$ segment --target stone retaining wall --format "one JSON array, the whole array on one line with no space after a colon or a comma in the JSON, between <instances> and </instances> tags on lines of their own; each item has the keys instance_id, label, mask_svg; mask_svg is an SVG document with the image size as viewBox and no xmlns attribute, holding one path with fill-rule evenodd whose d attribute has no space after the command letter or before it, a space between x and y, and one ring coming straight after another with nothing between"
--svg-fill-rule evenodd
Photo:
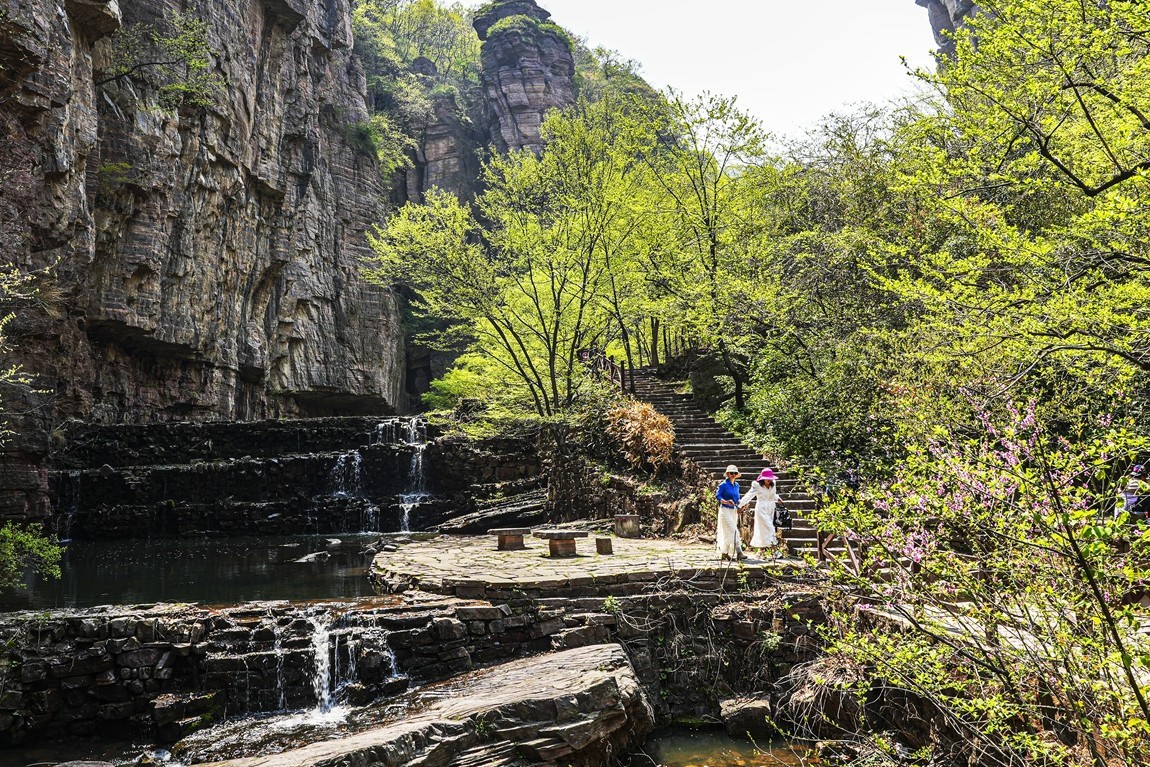
<instances>
[{"instance_id":1,"label":"stone retaining wall","mask_svg":"<svg viewBox=\"0 0 1150 767\"><path fill-rule=\"evenodd\" d=\"M0 621L0 638L6 648L0 656L0 744L17 744L58 737L144 735L171 742L225 715L316 707L317 644L327 649L332 696L356 704L405 690L410 679L421 683L445 679L473 668L550 651L618 641L628 649L637 673L663 718L716 714L723 695L760 689L796 663L816 657L819 647L810 627L823 621L818 605L807 596L790 591L773 603L743 601L740 596L698 592L688 588L653 594L616 597L544 597L522 594L492 603L427 598L408 604L389 599L312 605L258 604L217 611L190 605L96 609L73 613L13 614Z\"/></svg>"},{"instance_id":2,"label":"stone retaining wall","mask_svg":"<svg viewBox=\"0 0 1150 767\"><path fill-rule=\"evenodd\" d=\"M417 448L407 442L408 419L332 418L248 423L189 423L99 427L72 425L68 447L57 459L53 479L56 529L63 535L80 538L129 538L207 534L256 535L400 530L400 494L412 491L410 473ZM470 440L459 436L439 437L433 427L421 454L425 488L431 499L412 510L411 528L421 530L475 509L476 500L500 491L507 484L541 479L543 460L535 437Z\"/></svg>"}]
</instances>

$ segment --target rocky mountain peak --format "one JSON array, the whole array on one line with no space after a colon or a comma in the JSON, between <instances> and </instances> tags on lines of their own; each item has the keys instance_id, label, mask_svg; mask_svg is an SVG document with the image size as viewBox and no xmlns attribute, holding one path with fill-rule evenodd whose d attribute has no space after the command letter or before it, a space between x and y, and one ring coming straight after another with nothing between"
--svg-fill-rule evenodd
<instances>
[{"instance_id":1,"label":"rocky mountain peak","mask_svg":"<svg viewBox=\"0 0 1150 767\"><path fill-rule=\"evenodd\" d=\"M953 32L963 25L965 19L978 11L978 5L972 0L915 0L916 4L927 8L929 18L940 53L946 56L954 55Z\"/></svg>"},{"instance_id":2,"label":"rocky mountain peak","mask_svg":"<svg viewBox=\"0 0 1150 767\"><path fill-rule=\"evenodd\" d=\"M550 14L531 0L506 0L483 7L473 24L483 41L481 82L492 117L492 132L495 145L500 151L514 151L525 148L535 152L542 151L541 125L547 112L574 104L576 96L574 83L575 65L570 38L560 27L548 21Z\"/></svg>"},{"instance_id":3,"label":"rocky mountain peak","mask_svg":"<svg viewBox=\"0 0 1150 767\"><path fill-rule=\"evenodd\" d=\"M539 22L548 20L551 16L550 12L542 8L533 0L496 0L482 7L476 12L473 23L480 39L486 41L490 28L502 20L515 16L524 16Z\"/></svg>"}]
</instances>

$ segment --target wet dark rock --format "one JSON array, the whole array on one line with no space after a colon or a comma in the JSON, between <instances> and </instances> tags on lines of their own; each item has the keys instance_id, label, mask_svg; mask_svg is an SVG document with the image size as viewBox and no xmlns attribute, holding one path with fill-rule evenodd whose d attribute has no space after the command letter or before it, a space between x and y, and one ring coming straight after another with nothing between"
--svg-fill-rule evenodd
<instances>
[{"instance_id":1,"label":"wet dark rock","mask_svg":"<svg viewBox=\"0 0 1150 767\"><path fill-rule=\"evenodd\" d=\"M323 551L325 552L316 552L294 560L295 563L317 564L315 563L321 564L327 562L331 556L329 552Z\"/></svg>"},{"instance_id":2,"label":"wet dark rock","mask_svg":"<svg viewBox=\"0 0 1150 767\"><path fill-rule=\"evenodd\" d=\"M556 763L584 767L609 763L613 755L626 753L641 743L654 727L654 712L624 652L613 643L509 662L478 672L459 682L452 682L448 692L433 687L412 692L405 703L414 713L380 725L378 716L367 715L339 737L275 754L276 744L271 737L254 745L196 738L178 747L179 754L200 760L232 756L230 761L213 763L218 767L297 767L327 763L388 765L435 764L446 766Z\"/></svg>"},{"instance_id":3,"label":"wet dark rock","mask_svg":"<svg viewBox=\"0 0 1150 767\"><path fill-rule=\"evenodd\" d=\"M742 697L720 701L720 714L727 732L733 737L768 740L778 735L778 730L773 722L773 709L770 699L765 697Z\"/></svg>"},{"instance_id":4,"label":"wet dark rock","mask_svg":"<svg viewBox=\"0 0 1150 767\"><path fill-rule=\"evenodd\" d=\"M187 423L100 427L72 423L58 463L65 468L53 473L57 527L74 538L170 537L211 534L246 535L309 533L331 534L367 530L399 530L402 516L401 494L410 490L414 446L406 441L411 419L330 418L246 423ZM427 498L410 511L411 527L422 530L475 507L475 498L513 483L540 485L543 459L534 438L474 440L439 437L430 429L431 442L422 450Z\"/></svg>"}]
</instances>

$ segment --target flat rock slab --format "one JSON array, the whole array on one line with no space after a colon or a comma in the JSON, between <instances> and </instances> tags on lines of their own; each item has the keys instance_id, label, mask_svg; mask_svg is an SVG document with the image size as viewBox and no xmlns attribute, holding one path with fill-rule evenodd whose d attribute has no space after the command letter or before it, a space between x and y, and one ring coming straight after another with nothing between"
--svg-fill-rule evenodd
<instances>
[{"instance_id":1,"label":"flat rock slab","mask_svg":"<svg viewBox=\"0 0 1150 767\"><path fill-rule=\"evenodd\" d=\"M670 580L679 579L710 588L720 588L732 591L759 585L781 574L788 574L807 565L799 559L751 561L741 566L719 560L713 545L649 539L613 539L613 556L588 554L567 558L551 558L547 544L530 538L522 551L494 551L487 536L440 536L434 539L410 544L395 552L382 552L375 557L372 578L393 593L415 590L470 599L508 601L526 595L534 597L621 596L642 593Z\"/></svg>"},{"instance_id":2,"label":"flat rock slab","mask_svg":"<svg viewBox=\"0 0 1150 767\"><path fill-rule=\"evenodd\" d=\"M608 763L611 755L625 753L639 745L654 728L654 713L621 647L614 643L580 648L511 662L414 691L405 707L408 714L365 731L279 753L247 757L212 763L216 767L316 767L335 764L380 767L420 764L454 767L481 764L492 767L533 764L599 765Z\"/></svg>"},{"instance_id":3,"label":"flat rock slab","mask_svg":"<svg viewBox=\"0 0 1150 767\"><path fill-rule=\"evenodd\" d=\"M487 531L488 535L517 535L521 536L529 534L532 530L529 528L494 528Z\"/></svg>"},{"instance_id":4,"label":"flat rock slab","mask_svg":"<svg viewBox=\"0 0 1150 767\"><path fill-rule=\"evenodd\" d=\"M589 536L589 532L585 531L551 530L537 530L532 534L537 538L547 540L572 540L578 538L585 538Z\"/></svg>"}]
</instances>

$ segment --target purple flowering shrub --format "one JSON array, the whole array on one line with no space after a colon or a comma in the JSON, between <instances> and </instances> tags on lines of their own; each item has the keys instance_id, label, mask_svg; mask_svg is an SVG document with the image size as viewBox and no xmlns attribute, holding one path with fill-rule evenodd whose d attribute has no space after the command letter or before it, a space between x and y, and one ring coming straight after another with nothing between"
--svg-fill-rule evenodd
<instances>
[{"instance_id":1,"label":"purple flowering shrub","mask_svg":"<svg viewBox=\"0 0 1150 767\"><path fill-rule=\"evenodd\" d=\"M1150 591L1150 530L1113 513L1114 499L1126 478L1121 474L1148 441L1105 419L1066 435L1047 430L1032 405L1007 407L1001 419L982 412L977 435L939 434L927 444L913 448L889 479L829 505L816 514L819 528L837 533L849 546L850 556L830 561L837 607L831 637L832 651L868 668L874 695L885 689L908 691L929 702L940 715L934 738L963 744L964 758L979 764L1038 764L1097 765L1150 763L1150 639L1150 612L1140 605Z\"/></svg>"}]
</instances>

